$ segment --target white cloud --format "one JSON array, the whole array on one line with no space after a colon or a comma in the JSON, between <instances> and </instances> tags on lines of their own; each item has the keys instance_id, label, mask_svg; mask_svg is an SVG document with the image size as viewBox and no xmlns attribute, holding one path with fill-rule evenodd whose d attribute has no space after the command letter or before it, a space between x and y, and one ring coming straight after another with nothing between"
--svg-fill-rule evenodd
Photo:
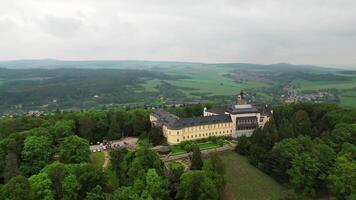
<instances>
[{"instance_id":1,"label":"white cloud","mask_svg":"<svg viewBox=\"0 0 356 200\"><path fill-rule=\"evenodd\" d=\"M352 0L197 0L148 0L107 0L103 1L93 0L2 0L0 11L0 59L41 58L82 59L138 59L216 62L239 62L268 63L285 62L328 65L351 65L356 64L356 26L354 25L356 17L356 1Z\"/></svg>"}]
</instances>

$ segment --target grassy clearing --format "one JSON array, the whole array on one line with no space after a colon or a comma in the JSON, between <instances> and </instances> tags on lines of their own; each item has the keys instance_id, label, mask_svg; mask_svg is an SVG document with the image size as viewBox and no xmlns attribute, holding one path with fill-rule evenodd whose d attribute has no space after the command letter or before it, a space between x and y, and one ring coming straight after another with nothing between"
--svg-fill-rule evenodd
<instances>
[{"instance_id":1,"label":"grassy clearing","mask_svg":"<svg viewBox=\"0 0 356 200\"><path fill-rule=\"evenodd\" d=\"M103 165L104 161L104 153L102 152L94 152L96 153L92 153L90 156L90 162L94 164L94 165L101 166Z\"/></svg>"},{"instance_id":2,"label":"grassy clearing","mask_svg":"<svg viewBox=\"0 0 356 200\"><path fill-rule=\"evenodd\" d=\"M234 152L229 153L221 154L220 156L226 167L226 172L225 176L226 180L226 186L223 194L222 199L227 200L248 200L250 199L259 200L272 199L270 200L279 199L285 195L288 190L273 179L253 166L249 164L246 158Z\"/></svg>"}]
</instances>

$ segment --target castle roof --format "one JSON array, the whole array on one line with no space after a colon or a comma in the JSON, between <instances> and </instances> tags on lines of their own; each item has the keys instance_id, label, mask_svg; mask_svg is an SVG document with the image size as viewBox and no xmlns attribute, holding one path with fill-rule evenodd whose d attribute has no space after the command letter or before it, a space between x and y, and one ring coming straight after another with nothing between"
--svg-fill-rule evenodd
<instances>
[{"instance_id":1,"label":"castle roof","mask_svg":"<svg viewBox=\"0 0 356 200\"><path fill-rule=\"evenodd\" d=\"M188 118L180 118L168 112L162 110L158 110L153 112L150 114L154 116L157 118L158 122L163 124L170 128L175 129L180 129L186 127L190 127L195 126L212 124L221 123L231 122L231 118L230 116L225 114L221 115L205 116L196 117Z\"/></svg>"}]
</instances>

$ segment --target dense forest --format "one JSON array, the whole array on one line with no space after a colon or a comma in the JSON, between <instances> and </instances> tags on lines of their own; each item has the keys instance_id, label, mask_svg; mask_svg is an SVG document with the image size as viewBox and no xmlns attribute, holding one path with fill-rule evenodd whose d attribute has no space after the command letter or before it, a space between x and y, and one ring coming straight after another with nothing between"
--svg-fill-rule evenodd
<instances>
[{"instance_id":1,"label":"dense forest","mask_svg":"<svg viewBox=\"0 0 356 200\"><path fill-rule=\"evenodd\" d=\"M81 199L95 200L108 199L128 200L126 199L217 199L223 188L224 182L222 175L224 171L219 157L213 157L203 162L198 147L193 147L191 171L185 173L183 164L175 162L170 163L168 167L164 166L157 153L151 149L151 144L163 144L164 140L161 130L151 127L148 116L150 109L116 109L114 110L97 110L62 112L58 111L38 117L22 116L0 118L0 199L18 200L23 199L66 199L70 200ZM89 144L100 141L104 138L117 139L124 136L131 136L140 137L139 143L136 152L123 148L110 151L110 169L114 175L89 161ZM197 104L176 108L176 111L188 115L201 115L204 105ZM118 183L113 183L112 176L116 179ZM190 112L194 110L199 112Z\"/></svg>"},{"instance_id":2,"label":"dense forest","mask_svg":"<svg viewBox=\"0 0 356 200\"><path fill-rule=\"evenodd\" d=\"M317 197L326 197L330 196L339 199L356 199L356 109L345 109L329 104L291 104L287 105L274 106L273 119L262 129L257 129L250 138L244 137L240 138L236 151L241 154L249 157L249 162L273 177L280 182L291 185L296 192L291 198L299 199L306 196Z\"/></svg>"}]
</instances>

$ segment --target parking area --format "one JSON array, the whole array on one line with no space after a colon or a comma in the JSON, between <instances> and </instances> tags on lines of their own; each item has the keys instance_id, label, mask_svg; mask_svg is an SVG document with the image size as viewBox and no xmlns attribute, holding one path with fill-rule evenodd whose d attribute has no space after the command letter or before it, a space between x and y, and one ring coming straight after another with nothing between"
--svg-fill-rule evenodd
<instances>
[{"instance_id":1,"label":"parking area","mask_svg":"<svg viewBox=\"0 0 356 200\"><path fill-rule=\"evenodd\" d=\"M106 142L95 145L91 145L90 147L90 151L93 152L97 152L109 150L122 147L125 147L129 149L134 149L136 148L136 144L138 140L138 138L130 137L126 137L119 140L108 141Z\"/></svg>"}]
</instances>

